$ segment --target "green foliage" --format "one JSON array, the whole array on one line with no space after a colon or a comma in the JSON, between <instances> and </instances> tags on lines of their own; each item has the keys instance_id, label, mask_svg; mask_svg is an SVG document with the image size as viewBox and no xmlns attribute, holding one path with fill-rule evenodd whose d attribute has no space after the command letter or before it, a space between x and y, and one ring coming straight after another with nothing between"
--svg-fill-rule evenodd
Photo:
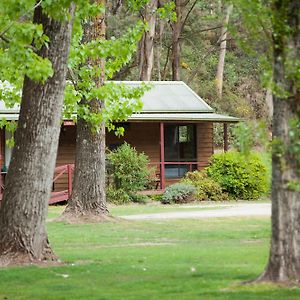
<instances>
[{"instance_id":1,"label":"green foliage","mask_svg":"<svg viewBox=\"0 0 300 300\"><path fill-rule=\"evenodd\" d=\"M133 112L141 110L142 104L140 98L146 90L150 90L150 85L144 84L137 86L129 87L121 83L111 82L106 82L104 86L100 86L96 84L95 79L100 77L103 71L98 64L92 62L101 59L105 59L105 79L111 79L113 75L131 60L132 56L136 50L137 43L145 29L145 25L141 22L137 22L137 24L126 31L121 37L117 39L113 37L109 40L105 40L100 38L82 44L82 38L83 30L78 30L73 39L69 62L71 78L67 85L65 96L65 102L64 117L71 118L76 122L76 114L89 123L96 132L100 124L104 122L109 130L115 130L114 122L123 121L127 119ZM94 99L97 99L106 102L100 111L94 111L90 109L89 102ZM117 134L119 135L123 133L121 129L118 129ZM85 99L85 104L80 103L81 99Z\"/></svg>"},{"instance_id":2,"label":"green foliage","mask_svg":"<svg viewBox=\"0 0 300 300\"><path fill-rule=\"evenodd\" d=\"M289 39L293 39L297 28L291 20L292 16L287 8L291 3L283 1L280 5L273 1L269 1L255 0L251 1L237 0L230 1L235 4L235 8L239 13L239 19L242 24L244 35L236 34L241 32L240 26L236 26L235 31L238 43L249 53L251 52L253 56L258 57L262 66L261 71L262 79L264 86L272 89L273 94L280 98L285 99L289 97L290 93L285 85L280 82L273 82L273 53L275 49L281 53L277 60L283 64L285 80L289 80L295 83L296 87L300 88L300 62L299 55L289 43ZM295 13L297 13L295 7Z\"/></svg>"},{"instance_id":3,"label":"green foliage","mask_svg":"<svg viewBox=\"0 0 300 300\"><path fill-rule=\"evenodd\" d=\"M269 144L268 130L266 126L265 122L262 121L258 122L259 121L253 122L249 121L247 122L238 122L233 129L233 137L234 135L233 143L234 147L240 152L246 155L248 155L254 146L258 145L263 146L264 149L269 149Z\"/></svg>"},{"instance_id":4,"label":"green foliage","mask_svg":"<svg viewBox=\"0 0 300 300\"><path fill-rule=\"evenodd\" d=\"M128 203L131 201L130 197L127 192L120 188L117 189L113 187L109 187L106 191L106 193L107 201L114 204L119 205Z\"/></svg>"},{"instance_id":5,"label":"green foliage","mask_svg":"<svg viewBox=\"0 0 300 300\"><path fill-rule=\"evenodd\" d=\"M149 202L150 198L146 195L139 194L135 193L136 194L131 194L130 197L131 201L135 203L143 204L147 204L145 203Z\"/></svg>"},{"instance_id":6,"label":"green foliage","mask_svg":"<svg viewBox=\"0 0 300 300\"><path fill-rule=\"evenodd\" d=\"M76 121L77 115L83 118L91 124L93 129L97 131L100 124L104 121L110 130L114 130L113 122L125 120L135 111L139 111L142 105L140 99L141 95L151 87L144 84L138 87L128 88L121 84L107 84L104 88L96 86L94 78L99 78L103 71L101 68L89 62L102 58L106 60L105 79L111 79L115 72L119 70L130 61L136 49L137 43L145 29L143 22L137 22L135 26L131 26L119 39L113 37L109 40L97 39L82 44L83 31L82 26L83 20L87 20L104 11L104 7L86 0L75 0L76 8L76 15L74 23L73 38L69 61L69 79L65 93L64 117ZM69 17L68 10L72 0L54 0L42 1L37 4L35 0L14 1L1 1L0 8L0 98L5 101L7 107L11 107L20 102L23 79L25 75L34 80L43 82L53 73L50 61L37 55L36 51L50 42L44 32L41 24L33 24L32 19L34 10L36 5L41 5L44 13L46 13L52 18L62 21ZM79 101L84 98L88 102L93 99L105 100L105 105L101 112L92 112L88 105L80 106ZM122 133L120 128L118 134Z\"/></svg>"},{"instance_id":7,"label":"green foliage","mask_svg":"<svg viewBox=\"0 0 300 300\"><path fill-rule=\"evenodd\" d=\"M177 16L175 10L176 5L175 4L173 1L169 1L169 2L164 3L161 7L157 8L157 13L160 19L170 20L170 21L174 22L177 20Z\"/></svg>"},{"instance_id":8,"label":"green foliage","mask_svg":"<svg viewBox=\"0 0 300 300\"><path fill-rule=\"evenodd\" d=\"M196 190L196 189L193 185L185 183L177 183L167 187L164 194L163 195L161 201L163 204L180 203L186 203L194 200L194 194Z\"/></svg>"},{"instance_id":9,"label":"green foliage","mask_svg":"<svg viewBox=\"0 0 300 300\"><path fill-rule=\"evenodd\" d=\"M227 200L228 196L225 192L224 194L221 185L217 182L215 181L207 175L206 171L196 171L192 172L188 172L182 182L186 184L192 185L196 188L195 195L195 199L199 201L218 201Z\"/></svg>"},{"instance_id":10,"label":"green foliage","mask_svg":"<svg viewBox=\"0 0 300 300\"><path fill-rule=\"evenodd\" d=\"M9 121L4 118L2 119L0 119L0 128L5 128L6 131L11 133L11 138L6 138L6 143L11 149L14 145L14 133L16 130L17 126L17 122L15 121Z\"/></svg>"},{"instance_id":11,"label":"green foliage","mask_svg":"<svg viewBox=\"0 0 300 300\"><path fill-rule=\"evenodd\" d=\"M288 132L291 143L290 148L289 146L289 151L295 158L298 166L298 170L300 174L300 119L296 117L290 120L289 121L289 132Z\"/></svg>"},{"instance_id":12,"label":"green foliage","mask_svg":"<svg viewBox=\"0 0 300 300\"><path fill-rule=\"evenodd\" d=\"M42 24L32 24L32 15L37 1L25 0L21 1L14 0L10 1L0 1L0 79L2 82L7 81L15 87L11 89L9 94L2 94L4 101L15 102L20 96L19 92L22 87L24 74L33 80L41 81L45 81L48 77L52 75L52 67L50 61L37 55L36 51L49 42L48 38L43 32Z\"/></svg>"},{"instance_id":13,"label":"green foliage","mask_svg":"<svg viewBox=\"0 0 300 300\"><path fill-rule=\"evenodd\" d=\"M252 130L254 129L251 123L241 122L235 126L233 133L235 137L234 141L234 145L237 150L242 153L246 155L250 153L255 144L254 137L255 132Z\"/></svg>"},{"instance_id":14,"label":"green foliage","mask_svg":"<svg viewBox=\"0 0 300 300\"><path fill-rule=\"evenodd\" d=\"M148 167L149 160L147 156L143 153L139 153L126 142L115 150L107 154L107 158L109 163L110 169L109 173L113 176L114 187L117 189L121 189L130 195L136 192L144 189L150 179L150 171Z\"/></svg>"},{"instance_id":15,"label":"green foliage","mask_svg":"<svg viewBox=\"0 0 300 300\"><path fill-rule=\"evenodd\" d=\"M246 200L257 199L267 193L270 187L270 181L268 177L268 171L266 166L261 158L257 153L251 152L247 155L234 151L229 151L229 152L213 155L210 166L206 169L208 176L220 184L223 190L228 193L229 197L235 199L244 199Z\"/></svg>"}]
</instances>

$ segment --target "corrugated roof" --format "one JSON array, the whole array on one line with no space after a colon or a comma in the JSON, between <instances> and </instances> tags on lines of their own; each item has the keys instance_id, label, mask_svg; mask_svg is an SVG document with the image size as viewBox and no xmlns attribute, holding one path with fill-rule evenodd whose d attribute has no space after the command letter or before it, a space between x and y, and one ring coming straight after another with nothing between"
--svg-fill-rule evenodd
<instances>
[{"instance_id":1,"label":"corrugated roof","mask_svg":"<svg viewBox=\"0 0 300 300\"><path fill-rule=\"evenodd\" d=\"M4 101L0 101L0 112L1 118L3 114L10 113L14 113L18 114L19 112L19 105L16 105L12 108L7 108L5 105Z\"/></svg>"},{"instance_id":2,"label":"corrugated roof","mask_svg":"<svg viewBox=\"0 0 300 300\"><path fill-rule=\"evenodd\" d=\"M144 94L142 98L143 106L142 112L134 114L128 120L137 121L195 121L228 122L239 122L238 118L218 114L214 113L213 109L189 87L183 81L151 81L152 88ZM18 120L19 106L17 105L13 108L6 108L4 102L0 100L0 118L4 118L8 120ZM140 85L142 81L121 81L125 84L132 87Z\"/></svg>"},{"instance_id":3,"label":"corrugated roof","mask_svg":"<svg viewBox=\"0 0 300 300\"><path fill-rule=\"evenodd\" d=\"M200 97L188 86L182 81L150 81L149 84L153 87L142 96L143 106L142 112L186 112L213 112L213 109ZM136 86L141 85L142 81L123 81L126 85L131 86Z\"/></svg>"},{"instance_id":4,"label":"corrugated roof","mask_svg":"<svg viewBox=\"0 0 300 300\"><path fill-rule=\"evenodd\" d=\"M201 121L222 122L237 122L241 120L239 119L234 117L213 113L141 113L139 114L134 114L128 119L131 121Z\"/></svg>"}]
</instances>

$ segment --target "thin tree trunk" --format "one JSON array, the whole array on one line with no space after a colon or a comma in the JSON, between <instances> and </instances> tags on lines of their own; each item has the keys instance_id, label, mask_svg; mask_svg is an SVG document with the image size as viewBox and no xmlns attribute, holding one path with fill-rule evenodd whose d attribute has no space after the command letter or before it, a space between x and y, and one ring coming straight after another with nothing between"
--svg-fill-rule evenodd
<instances>
[{"instance_id":1,"label":"thin tree trunk","mask_svg":"<svg viewBox=\"0 0 300 300\"><path fill-rule=\"evenodd\" d=\"M139 76L140 80L148 81L151 80L152 71L154 62L154 40L155 34L156 16L156 12L158 0L150 0L145 10L145 20L148 25L148 30L144 33L142 38L140 42L139 51L139 72L140 70Z\"/></svg>"},{"instance_id":2,"label":"thin tree trunk","mask_svg":"<svg viewBox=\"0 0 300 300\"><path fill-rule=\"evenodd\" d=\"M180 58L181 54L180 41L180 37L182 30L182 24L183 20L182 13L183 5L182 0L175 0L175 2L176 8L175 8L177 19L173 24L172 31L172 53L171 57L172 65L172 80L175 81L179 81L180 79Z\"/></svg>"},{"instance_id":3,"label":"thin tree trunk","mask_svg":"<svg viewBox=\"0 0 300 300\"><path fill-rule=\"evenodd\" d=\"M220 44L220 50L219 59L216 76L216 82L217 92L220 99L222 98L223 88L223 77L225 62L226 49L227 43L226 38L227 40L227 34L229 19L233 6L229 5L226 10L226 16L224 20L223 26L221 31L221 35L219 40Z\"/></svg>"},{"instance_id":4,"label":"thin tree trunk","mask_svg":"<svg viewBox=\"0 0 300 300\"><path fill-rule=\"evenodd\" d=\"M169 64L170 54L171 50L171 46L169 46L167 50L167 53L165 62L162 75L162 80L165 81L166 81L167 76L169 72L169 66L168 68Z\"/></svg>"},{"instance_id":5,"label":"thin tree trunk","mask_svg":"<svg viewBox=\"0 0 300 300\"><path fill-rule=\"evenodd\" d=\"M273 96L271 88L267 88L266 95L266 103L268 110L268 115L270 120L272 119L273 115Z\"/></svg>"},{"instance_id":6,"label":"thin tree trunk","mask_svg":"<svg viewBox=\"0 0 300 300\"><path fill-rule=\"evenodd\" d=\"M45 226L45 222L51 189L57 151L66 75L68 57L72 28L72 18L65 21L56 21L43 14L42 7L38 6L34 13L34 23L42 24L45 33L50 39L50 44L38 51L38 55L49 59L52 63L54 75L47 79L45 83L36 82L26 77L24 81L20 114L13 152L6 180L6 184L0 212L0 264L25 263L31 261L36 262L44 260L56 260L49 243ZM73 16L75 7L72 5L69 13Z\"/></svg>"},{"instance_id":7,"label":"thin tree trunk","mask_svg":"<svg viewBox=\"0 0 300 300\"><path fill-rule=\"evenodd\" d=\"M300 2L297 0L286 2L275 1L274 6L275 12L280 18L284 18L291 30L281 31L282 25L274 27L273 41L274 61L273 76L275 84L289 93L288 98L280 96L280 92L273 95L274 104L273 125L272 185L272 235L269 262L265 271L259 279L260 280L287 282L299 282L300 278L300 196L299 188L300 182L300 163L299 159L300 153L294 146L300 141L290 133L299 134L299 129L291 128L291 121L297 121L300 125L300 92L299 83L291 77L288 60L290 64L300 58Z\"/></svg>"},{"instance_id":8,"label":"thin tree trunk","mask_svg":"<svg viewBox=\"0 0 300 300\"><path fill-rule=\"evenodd\" d=\"M78 117L77 128L76 153L75 158L75 168L72 194L64 213L64 218L71 220L77 219L79 221L85 220L90 221L94 220L96 221L108 219L108 211L106 203L105 184L105 126L104 122L95 127L87 121L82 118ZM105 39L105 18L104 14L100 14L84 26L84 41L87 42L99 38ZM100 59L97 61L89 61L90 66L98 65L101 69L101 76L95 79L96 84L99 88L104 85L105 75L105 59ZM95 113L101 113L104 103L103 99L94 99L89 102L82 98L81 105L87 105ZM105 0L97 0L98 5L105 5Z\"/></svg>"},{"instance_id":9,"label":"thin tree trunk","mask_svg":"<svg viewBox=\"0 0 300 300\"><path fill-rule=\"evenodd\" d=\"M162 77L161 70L161 54L163 50L162 43L162 39L164 30L164 26L165 24L164 20L159 20L158 35L158 44L156 48L157 48L156 53L157 69L157 73L158 79L160 82Z\"/></svg>"}]
</instances>

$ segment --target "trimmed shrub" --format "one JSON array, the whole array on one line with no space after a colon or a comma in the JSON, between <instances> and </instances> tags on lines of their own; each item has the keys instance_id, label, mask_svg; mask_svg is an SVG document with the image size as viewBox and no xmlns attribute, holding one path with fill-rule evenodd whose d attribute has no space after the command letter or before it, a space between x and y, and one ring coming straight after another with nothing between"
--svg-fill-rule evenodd
<instances>
[{"instance_id":1,"label":"trimmed shrub","mask_svg":"<svg viewBox=\"0 0 300 300\"><path fill-rule=\"evenodd\" d=\"M225 193L224 193L220 184L208 176L206 172L204 171L196 171L192 172L188 172L185 176L185 178L181 181L184 183L192 185L196 188L195 195L195 199L199 201L218 201L227 200L229 196Z\"/></svg>"},{"instance_id":2,"label":"trimmed shrub","mask_svg":"<svg viewBox=\"0 0 300 300\"><path fill-rule=\"evenodd\" d=\"M237 199L243 199L248 200L253 199L257 199L267 193L269 186L268 174L267 169L261 158L257 153L251 152L246 156L239 152L233 151L213 155L210 166L206 169L207 175L220 184L223 190L227 192L230 198Z\"/></svg>"},{"instance_id":3,"label":"trimmed shrub","mask_svg":"<svg viewBox=\"0 0 300 300\"><path fill-rule=\"evenodd\" d=\"M163 193L162 198L161 202L164 204L179 203L185 203L190 202L194 200L194 194L196 190L196 189L193 185L182 183L177 183L167 187L164 194Z\"/></svg>"}]
</instances>

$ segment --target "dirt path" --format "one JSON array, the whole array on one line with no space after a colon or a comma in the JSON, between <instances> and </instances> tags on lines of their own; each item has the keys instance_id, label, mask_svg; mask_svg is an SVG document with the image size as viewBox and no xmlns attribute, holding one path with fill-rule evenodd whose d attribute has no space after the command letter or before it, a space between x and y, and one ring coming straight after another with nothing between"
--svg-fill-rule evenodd
<instances>
[{"instance_id":1,"label":"dirt path","mask_svg":"<svg viewBox=\"0 0 300 300\"><path fill-rule=\"evenodd\" d=\"M223 207L217 206L217 204L215 208L212 204L212 210L207 209L205 210L184 211L176 212L156 213L150 214L144 214L134 215L122 216L122 218L130 220L140 220L163 219L173 219L196 218L207 218L230 217L253 216L271 216L271 203L243 203L241 204L230 204ZM198 209L202 208L200 205Z\"/></svg>"}]
</instances>

